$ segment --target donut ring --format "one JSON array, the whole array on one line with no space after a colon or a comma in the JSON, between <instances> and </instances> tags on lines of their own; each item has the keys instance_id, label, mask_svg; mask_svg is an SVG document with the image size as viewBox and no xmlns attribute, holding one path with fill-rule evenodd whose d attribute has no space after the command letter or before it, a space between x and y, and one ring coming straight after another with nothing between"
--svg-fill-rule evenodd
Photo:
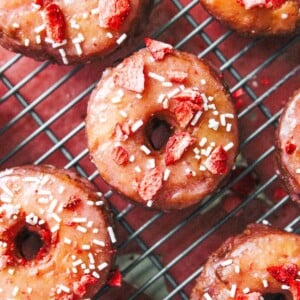
<instances>
[{"instance_id":1,"label":"donut ring","mask_svg":"<svg viewBox=\"0 0 300 300\"><path fill-rule=\"evenodd\" d=\"M300 134L299 136L300 128L298 122L300 110L300 90L297 90L290 99L286 105L284 111L281 116L277 133L276 144L277 152L276 150L278 165L280 170L280 174L291 197L296 202L300 203L300 159L299 155L300 151Z\"/></svg>"},{"instance_id":2,"label":"donut ring","mask_svg":"<svg viewBox=\"0 0 300 300\"><path fill-rule=\"evenodd\" d=\"M0 0L0 44L4 47L12 51L22 53L37 60L50 60L62 64L70 64L89 61L97 57L103 57L111 53L121 45L128 37L133 35L145 20L151 10L152 0L101 0L81 1L77 0L73 1L34 0L12 1Z\"/></svg>"},{"instance_id":3,"label":"donut ring","mask_svg":"<svg viewBox=\"0 0 300 300\"><path fill-rule=\"evenodd\" d=\"M300 283L299 279L300 261L300 237L295 234L285 232L268 226L257 224L250 224L242 234L230 238L217 250L212 254L205 265L201 275L197 278L195 286L191 294L191 300L224 300L228 299L247 300L260 300L262 296L278 294L284 296L284 299L299 299L300 295Z\"/></svg>"},{"instance_id":4,"label":"donut ring","mask_svg":"<svg viewBox=\"0 0 300 300\"><path fill-rule=\"evenodd\" d=\"M26 166L17 167L0 172L0 299L85 299L92 297L105 283L113 260L114 252L112 244L115 240L111 223L111 216L107 209L105 200L100 197L91 183L70 171L59 170L51 166Z\"/></svg>"},{"instance_id":5,"label":"donut ring","mask_svg":"<svg viewBox=\"0 0 300 300\"><path fill-rule=\"evenodd\" d=\"M300 24L300 4L298 0L202 0L201 2L208 12L220 21L241 34L253 36L267 36L282 35L294 33Z\"/></svg>"},{"instance_id":6,"label":"donut ring","mask_svg":"<svg viewBox=\"0 0 300 300\"><path fill-rule=\"evenodd\" d=\"M104 180L122 194L138 203L164 210L184 208L197 203L215 190L231 169L234 163L238 146L237 119L230 96L220 79L205 62L190 54L174 50L171 45L146 38L147 48L142 49L126 59L115 68L107 69L92 94L89 102L86 123L88 145L92 159Z\"/></svg>"}]
</instances>

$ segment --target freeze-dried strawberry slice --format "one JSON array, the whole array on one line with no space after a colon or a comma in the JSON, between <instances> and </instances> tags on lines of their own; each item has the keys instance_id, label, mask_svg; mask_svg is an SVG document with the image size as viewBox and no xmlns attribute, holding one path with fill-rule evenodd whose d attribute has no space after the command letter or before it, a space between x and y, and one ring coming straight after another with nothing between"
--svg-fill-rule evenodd
<instances>
[{"instance_id":1,"label":"freeze-dried strawberry slice","mask_svg":"<svg viewBox=\"0 0 300 300\"><path fill-rule=\"evenodd\" d=\"M75 281L73 284L73 290L74 294L79 296L82 297L84 296L87 290L87 285L90 284L94 284L98 282L98 280L92 276L87 274L88 275L83 275L80 280L81 281Z\"/></svg>"},{"instance_id":2,"label":"freeze-dried strawberry slice","mask_svg":"<svg viewBox=\"0 0 300 300\"><path fill-rule=\"evenodd\" d=\"M257 292L252 292L252 293L240 295L237 296L237 300L260 300L262 298L262 294Z\"/></svg>"},{"instance_id":3,"label":"freeze-dried strawberry slice","mask_svg":"<svg viewBox=\"0 0 300 300\"><path fill-rule=\"evenodd\" d=\"M45 20L47 36L52 40L57 43L61 43L64 40L65 36L66 26L65 17L62 11L59 6L55 3L51 3L47 5L46 6L44 10L44 20Z\"/></svg>"},{"instance_id":4,"label":"freeze-dried strawberry slice","mask_svg":"<svg viewBox=\"0 0 300 300\"><path fill-rule=\"evenodd\" d=\"M290 290L293 296L293 299L300 299L300 282L296 280L295 280L291 282L290 285Z\"/></svg>"},{"instance_id":5,"label":"freeze-dried strawberry slice","mask_svg":"<svg viewBox=\"0 0 300 300\"><path fill-rule=\"evenodd\" d=\"M290 155L291 154L293 154L297 147L297 146L289 141L287 141L285 145L285 152Z\"/></svg>"},{"instance_id":6,"label":"freeze-dried strawberry slice","mask_svg":"<svg viewBox=\"0 0 300 300\"><path fill-rule=\"evenodd\" d=\"M111 286L121 287L122 283L122 275L119 269L117 269L113 271L109 280L108 279L108 284Z\"/></svg>"},{"instance_id":7,"label":"freeze-dried strawberry slice","mask_svg":"<svg viewBox=\"0 0 300 300\"><path fill-rule=\"evenodd\" d=\"M182 71L170 70L171 71L167 71L167 76L169 80L170 81L176 83L184 83L187 78L188 74L186 72Z\"/></svg>"},{"instance_id":8,"label":"freeze-dried strawberry slice","mask_svg":"<svg viewBox=\"0 0 300 300\"><path fill-rule=\"evenodd\" d=\"M124 124L117 123L115 128L115 132L114 133L117 141L124 141L128 139L128 138L132 133L130 124L127 122L122 123Z\"/></svg>"},{"instance_id":9,"label":"freeze-dried strawberry slice","mask_svg":"<svg viewBox=\"0 0 300 300\"><path fill-rule=\"evenodd\" d=\"M272 277L281 283L285 284L289 284L291 282L296 278L298 271L298 267L296 264L290 263L286 263L288 264L277 266L271 266L267 268L267 270L271 275Z\"/></svg>"},{"instance_id":10,"label":"freeze-dried strawberry slice","mask_svg":"<svg viewBox=\"0 0 300 300\"><path fill-rule=\"evenodd\" d=\"M198 110L202 110L203 108L203 100L200 91L196 89L191 88L187 88L185 89L173 97L172 96L172 100L183 101L188 101L192 103L193 105L193 109Z\"/></svg>"},{"instance_id":11,"label":"freeze-dried strawberry slice","mask_svg":"<svg viewBox=\"0 0 300 300\"><path fill-rule=\"evenodd\" d=\"M144 91L145 84L144 67L144 62L142 56L138 55L133 56L133 57L125 59L121 65L120 68L116 69L116 71L113 78L115 84L134 92L141 93Z\"/></svg>"},{"instance_id":12,"label":"freeze-dried strawberry slice","mask_svg":"<svg viewBox=\"0 0 300 300\"><path fill-rule=\"evenodd\" d=\"M99 0L98 8L99 10L99 23L101 27L107 28L113 30L117 30L119 29L130 12L130 1L128 0Z\"/></svg>"},{"instance_id":13,"label":"freeze-dried strawberry slice","mask_svg":"<svg viewBox=\"0 0 300 300\"><path fill-rule=\"evenodd\" d=\"M127 151L121 146L116 146L118 147L114 147L112 152L113 160L119 165L125 165L127 164L129 160L129 156Z\"/></svg>"},{"instance_id":14,"label":"freeze-dried strawberry slice","mask_svg":"<svg viewBox=\"0 0 300 300\"><path fill-rule=\"evenodd\" d=\"M139 185L138 190L139 194L143 200L147 201L152 200L153 200L153 198L157 193L158 192L162 185L162 181L163 177L162 173L158 168L154 168L154 169L148 171L144 176Z\"/></svg>"},{"instance_id":15,"label":"freeze-dried strawberry slice","mask_svg":"<svg viewBox=\"0 0 300 300\"><path fill-rule=\"evenodd\" d=\"M174 52L174 49L172 45L162 42L154 40L149 38L146 38L144 39L146 46L155 60L158 61L163 60L165 56L165 55L170 54Z\"/></svg>"},{"instance_id":16,"label":"freeze-dried strawberry slice","mask_svg":"<svg viewBox=\"0 0 300 300\"><path fill-rule=\"evenodd\" d=\"M177 102L175 106L173 110L173 111L175 114L176 119L178 122L180 127L185 129L193 118L194 114L194 111L191 106L189 102Z\"/></svg>"},{"instance_id":17,"label":"freeze-dried strawberry slice","mask_svg":"<svg viewBox=\"0 0 300 300\"><path fill-rule=\"evenodd\" d=\"M221 175L226 174L228 169L227 166L227 154L225 150L224 150L222 146L218 146L218 147L214 149L205 162L205 165L207 168L211 173L216 175L217 174Z\"/></svg>"},{"instance_id":18,"label":"freeze-dried strawberry slice","mask_svg":"<svg viewBox=\"0 0 300 300\"><path fill-rule=\"evenodd\" d=\"M166 165L170 165L173 164L181 158L186 150L192 145L194 144L196 140L187 132L179 132L170 137L166 145L166 154L165 161Z\"/></svg>"}]
</instances>

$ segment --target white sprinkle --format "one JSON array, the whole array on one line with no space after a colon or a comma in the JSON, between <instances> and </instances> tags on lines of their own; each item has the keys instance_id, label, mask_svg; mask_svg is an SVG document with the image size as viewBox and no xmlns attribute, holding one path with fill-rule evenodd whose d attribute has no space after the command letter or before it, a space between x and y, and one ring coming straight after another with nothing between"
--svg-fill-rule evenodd
<instances>
[{"instance_id":1,"label":"white sprinkle","mask_svg":"<svg viewBox=\"0 0 300 300\"><path fill-rule=\"evenodd\" d=\"M233 262L233 260L231 259L227 259L229 260L226 260L222 262L221 261L221 266L223 266L223 267L231 265Z\"/></svg>"},{"instance_id":2,"label":"white sprinkle","mask_svg":"<svg viewBox=\"0 0 300 300\"><path fill-rule=\"evenodd\" d=\"M32 213L28 214L30 215L26 215L26 219L25 217L26 223L27 223L34 226L34 225L38 224L38 217Z\"/></svg>"},{"instance_id":3,"label":"white sprinkle","mask_svg":"<svg viewBox=\"0 0 300 300\"><path fill-rule=\"evenodd\" d=\"M200 140L199 145L201 147L202 147L207 143L207 139L208 138L204 137Z\"/></svg>"},{"instance_id":4,"label":"white sprinkle","mask_svg":"<svg viewBox=\"0 0 300 300\"><path fill-rule=\"evenodd\" d=\"M206 84L206 80L205 79L201 79L200 82L203 86L204 85Z\"/></svg>"},{"instance_id":5,"label":"white sprinkle","mask_svg":"<svg viewBox=\"0 0 300 300\"><path fill-rule=\"evenodd\" d=\"M96 207L97 205L98 207L103 205L104 203L104 201L100 200L98 201L96 201L95 203Z\"/></svg>"},{"instance_id":6,"label":"white sprinkle","mask_svg":"<svg viewBox=\"0 0 300 300\"><path fill-rule=\"evenodd\" d=\"M123 43L126 39L127 38L127 34L123 33L117 40L116 43L119 45Z\"/></svg>"},{"instance_id":7,"label":"white sprinkle","mask_svg":"<svg viewBox=\"0 0 300 300\"><path fill-rule=\"evenodd\" d=\"M223 147L223 148L226 152L233 148L234 147L234 143L233 142L229 142L228 144Z\"/></svg>"},{"instance_id":8,"label":"white sprinkle","mask_svg":"<svg viewBox=\"0 0 300 300\"><path fill-rule=\"evenodd\" d=\"M94 15L101 13L100 12L98 7L96 8L91 9L91 14Z\"/></svg>"},{"instance_id":9,"label":"white sprinkle","mask_svg":"<svg viewBox=\"0 0 300 300\"><path fill-rule=\"evenodd\" d=\"M214 104L209 104L207 107L207 108L212 110L216 110L216 105Z\"/></svg>"},{"instance_id":10,"label":"white sprinkle","mask_svg":"<svg viewBox=\"0 0 300 300\"><path fill-rule=\"evenodd\" d=\"M84 272L84 274L89 274L91 272L90 269L85 269Z\"/></svg>"},{"instance_id":11,"label":"white sprinkle","mask_svg":"<svg viewBox=\"0 0 300 300\"><path fill-rule=\"evenodd\" d=\"M26 39L25 37L24 42L25 47L28 47L30 45L30 41L27 37Z\"/></svg>"},{"instance_id":12,"label":"white sprinkle","mask_svg":"<svg viewBox=\"0 0 300 300\"><path fill-rule=\"evenodd\" d=\"M76 274L78 273L78 270L74 267L73 266L72 271L75 275Z\"/></svg>"},{"instance_id":13,"label":"white sprinkle","mask_svg":"<svg viewBox=\"0 0 300 300\"><path fill-rule=\"evenodd\" d=\"M296 170L296 174L300 174L300 168L297 168Z\"/></svg>"},{"instance_id":14,"label":"white sprinkle","mask_svg":"<svg viewBox=\"0 0 300 300\"><path fill-rule=\"evenodd\" d=\"M106 262L104 262L99 265L97 266L99 267L97 267L99 271L101 271L105 269L108 265L108 263Z\"/></svg>"},{"instance_id":15,"label":"white sprinkle","mask_svg":"<svg viewBox=\"0 0 300 300\"><path fill-rule=\"evenodd\" d=\"M142 151L147 155L148 155L152 152L151 151L147 146L143 145L140 147L141 152Z\"/></svg>"},{"instance_id":16,"label":"white sprinkle","mask_svg":"<svg viewBox=\"0 0 300 300\"><path fill-rule=\"evenodd\" d=\"M206 167L204 165L200 165L199 168L200 171L206 171Z\"/></svg>"},{"instance_id":17,"label":"white sprinkle","mask_svg":"<svg viewBox=\"0 0 300 300\"><path fill-rule=\"evenodd\" d=\"M219 126L219 122L217 121L213 118L211 118L210 120L209 118L208 127L208 128L212 129L216 131L218 130Z\"/></svg>"},{"instance_id":18,"label":"white sprinkle","mask_svg":"<svg viewBox=\"0 0 300 300\"><path fill-rule=\"evenodd\" d=\"M166 168L163 175L163 181L167 181L171 172L170 169Z\"/></svg>"},{"instance_id":19,"label":"white sprinkle","mask_svg":"<svg viewBox=\"0 0 300 300\"><path fill-rule=\"evenodd\" d=\"M172 87L173 85L173 83L171 82L164 82L163 81L162 86L167 87Z\"/></svg>"},{"instance_id":20,"label":"white sprinkle","mask_svg":"<svg viewBox=\"0 0 300 300\"><path fill-rule=\"evenodd\" d=\"M281 289L284 290L288 290L291 288L287 285L283 285L285 284L281 285Z\"/></svg>"},{"instance_id":21,"label":"white sprinkle","mask_svg":"<svg viewBox=\"0 0 300 300\"><path fill-rule=\"evenodd\" d=\"M82 250L90 250L91 246L86 244L82 245Z\"/></svg>"},{"instance_id":22,"label":"white sprinkle","mask_svg":"<svg viewBox=\"0 0 300 300\"><path fill-rule=\"evenodd\" d=\"M63 49L59 47L61 47L66 45L67 44L67 40L65 38L63 41L59 43L55 42L52 41L52 48L56 49L57 48ZM67 54L63 53L65 51L62 51L61 55L63 56L67 56L65 55Z\"/></svg>"},{"instance_id":23,"label":"white sprinkle","mask_svg":"<svg viewBox=\"0 0 300 300\"><path fill-rule=\"evenodd\" d=\"M235 269L235 273L239 274L240 272L240 266L239 265L235 265L234 268Z\"/></svg>"},{"instance_id":24,"label":"white sprinkle","mask_svg":"<svg viewBox=\"0 0 300 300\"><path fill-rule=\"evenodd\" d=\"M208 157L211 153L213 149L213 147L209 146L205 149L202 149L201 151L201 155L203 155Z\"/></svg>"},{"instance_id":25,"label":"white sprinkle","mask_svg":"<svg viewBox=\"0 0 300 300\"><path fill-rule=\"evenodd\" d=\"M219 111L215 110L213 111L213 115L218 116L219 115Z\"/></svg>"},{"instance_id":26,"label":"white sprinkle","mask_svg":"<svg viewBox=\"0 0 300 300\"><path fill-rule=\"evenodd\" d=\"M40 35L36 35L36 44L41 44L41 36Z\"/></svg>"},{"instance_id":27,"label":"white sprinkle","mask_svg":"<svg viewBox=\"0 0 300 300\"><path fill-rule=\"evenodd\" d=\"M89 15L88 12L84 12L82 15L83 20L84 19L87 19Z\"/></svg>"},{"instance_id":28,"label":"white sprinkle","mask_svg":"<svg viewBox=\"0 0 300 300\"><path fill-rule=\"evenodd\" d=\"M236 294L237 286L236 284L232 284L230 292L230 297L233 298L234 298Z\"/></svg>"},{"instance_id":29,"label":"white sprinkle","mask_svg":"<svg viewBox=\"0 0 300 300\"><path fill-rule=\"evenodd\" d=\"M85 217L73 217L72 220L72 222L77 223L86 223L87 222L87 218Z\"/></svg>"},{"instance_id":30,"label":"white sprinkle","mask_svg":"<svg viewBox=\"0 0 300 300\"><path fill-rule=\"evenodd\" d=\"M267 288L269 285L267 280L265 279L263 279L262 282L264 288Z\"/></svg>"},{"instance_id":31,"label":"white sprinkle","mask_svg":"<svg viewBox=\"0 0 300 300\"><path fill-rule=\"evenodd\" d=\"M65 188L64 186L60 186L58 189L58 193L61 194L64 192Z\"/></svg>"},{"instance_id":32,"label":"white sprinkle","mask_svg":"<svg viewBox=\"0 0 300 300\"><path fill-rule=\"evenodd\" d=\"M243 289L243 293L246 294L250 292L250 288L247 287Z\"/></svg>"},{"instance_id":33,"label":"white sprinkle","mask_svg":"<svg viewBox=\"0 0 300 300\"><path fill-rule=\"evenodd\" d=\"M65 292L68 293L72 292L71 291L70 288L69 288L66 286L62 284L60 284L60 289Z\"/></svg>"},{"instance_id":34,"label":"white sprinkle","mask_svg":"<svg viewBox=\"0 0 300 300\"><path fill-rule=\"evenodd\" d=\"M231 123L227 123L226 128L226 132L231 132L232 126L232 124Z\"/></svg>"},{"instance_id":35,"label":"white sprinkle","mask_svg":"<svg viewBox=\"0 0 300 300\"><path fill-rule=\"evenodd\" d=\"M154 169L156 165L155 159L154 158L152 159L147 160L147 169Z\"/></svg>"},{"instance_id":36,"label":"white sprinkle","mask_svg":"<svg viewBox=\"0 0 300 300\"><path fill-rule=\"evenodd\" d=\"M19 289L20 288L16 286L13 288L12 295L13 296L17 296Z\"/></svg>"},{"instance_id":37,"label":"white sprinkle","mask_svg":"<svg viewBox=\"0 0 300 300\"><path fill-rule=\"evenodd\" d=\"M80 259L77 260L73 262L72 263L73 267L76 267L82 264L84 262Z\"/></svg>"},{"instance_id":38,"label":"white sprinkle","mask_svg":"<svg viewBox=\"0 0 300 300\"><path fill-rule=\"evenodd\" d=\"M286 19L288 18L288 14L286 13L282 13L281 15L281 19L285 20Z\"/></svg>"},{"instance_id":39,"label":"white sprinkle","mask_svg":"<svg viewBox=\"0 0 300 300\"><path fill-rule=\"evenodd\" d=\"M71 239L70 239L66 237L64 239L64 243L68 245L71 245L72 242Z\"/></svg>"},{"instance_id":40,"label":"white sprinkle","mask_svg":"<svg viewBox=\"0 0 300 300\"><path fill-rule=\"evenodd\" d=\"M165 101L166 95L164 94L160 94L158 98L157 99L157 103L161 103L159 104L163 103L164 99Z\"/></svg>"},{"instance_id":41,"label":"white sprinkle","mask_svg":"<svg viewBox=\"0 0 300 300\"><path fill-rule=\"evenodd\" d=\"M53 233L59 230L60 227L59 224L57 224L51 228L51 232Z\"/></svg>"},{"instance_id":42,"label":"white sprinkle","mask_svg":"<svg viewBox=\"0 0 300 300\"><path fill-rule=\"evenodd\" d=\"M202 111L198 111L193 118L191 122L191 126L195 126L198 122L199 121L202 114Z\"/></svg>"},{"instance_id":43,"label":"white sprinkle","mask_svg":"<svg viewBox=\"0 0 300 300\"><path fill-rule=\"evenodd\" d=\"M174 97L176 95L181 92L181 89L178 87L170 91L167 95L168 98L170 99Z\"/></svg>"},{"instance_id":44,"label":"white sprinkle","mask_svg":"<svg viewBox=\"0 0 300 300\"><path fill-rule=\"evenodd\" d=\"M34 32L38 34L45 30L46 29L46 25L44 24L41 25L36 27L35 26Z\"/></svg>"},{"instance_id":45,"label":"white sprinkle","mask_svg":"<svg viewBox=\"0 0 300 300\"><path fill-rule=\"evenodd\" d=\"M107 37L111 39L112 37L113 39L113 34L111 32L107 32L106 35Z\"/></svg>"},{"instance_id":46,"label":"white sprinkle","mask_svg":"<svg viewBox=\"0 0 300 300\"><path fill-rule=\"evenodd\" d=\"M94 206L94 201L88 200L87 203L87 205L92 206Z\"/></svg>"},{"instance_id":47,"label":"white sprinkle","mask_svg":"<svg viewBox=\"0 0 300 300\"><path fill-rule=\"evenodd\" d=\"M50 213L54 211L58 203L58 201L59 200L55 199L53 200L52 200L49 206L48 211L49 213L50 211Z\"/></svg>"},{"instance_id":48,"label":"white sprinkle","mask_svg":"<svg viewBox=\"0 0 300 300\"><path fill-rule=\"evenodd\" d=\"M98 246L104 247L105 245L106 244L102 241L95 239L94 238L92 242L94 242L92 243Z\"/></svg>"},{"instance_id":49,"label":"white sprinkle","mask_svg":"<svg viewBox=\"0 0 300 300\"><path fill-rule=\"evenodd\" d=\"M148 200L146 204L146 206L150 208L150 206L151 208L153 204L153 200Z\"/></svg>"},{"instance_id":50,"label":"white sprinkle","mask_svg":"<svg viewBox=\"0 0 300 300\"><path fill-rule=\"evenodd\" d=\"M142 100L142 95L138 93L136 94L136 98L140 100L141 98Z\"/></svg>"},{"instance_id":51,"label":"white sprinkle","mask_svg":"<svg viewBox=\"0 0 300 300\"><path fill-rule=\"evenodd\" d=\"M92 276L98 279L100 278L99 272L98 274L96 271L93 271Z\"/></svg>"},{"instance_id":52,"label":"white sprinkle","mask_svg":"<svg viewBox=\"0 0 300 300\"><path fill-rule=\"evenodd\" d=\"M79 43L75 43L74 45L78 56L81 56L83 53L83 51L80 44Z\"/></svg>"},{"instance_id":53,"label":"white sprinkle","mask_svg":"<svg viewBox=\"0 0 300 300\"><path fill-rule=\"evenodd\" d=\"M137 131L143 124L143 122L140 118L140 120L138 120L131 126L131 130L133 133Z\"/></svg>"},{"instance_id":54,"label":"white sprinkle","mask_svg":"<svg viewBox=\"0 0 300 300\"><path fill-rule=\"evenodd\" d=\"M135 155L130 155L129 160L132 164L135 160Z\"/></svg>"},{"instance_id":55,"label":"white sprinkle","mask_svg":"<svg viewBox=\"0 0 300 300\"><path fill-rule=\"evenodd\" d=\"M135 166L134 170L136 171L134 172L141 173L142 170L141 169L139 166Z\"/></svg>"},{"instance_id":56,"label":"white sprinkle","mask_svg":"<svg viewBox=\"0 0 300 300\"><path fill-rule=\"evenodd\" d=\"M15 269L10 269L12 268L8 269L8 271L9 275L13 275L15 273Z\"/></svg>"},{"instance_id":57,"label":"white sprinkle","mask_svg":"<svg viewBox=\"0 0 300 300\"><path fill-rule=\"evenodd\" d=\"M207 293L207 292L203 294L204 298L207 300L213 300L211 296Z\"/></svg>"},{"instance_id":58,"label":"white sprinkle","mask_svg":"<svg viewBox=\"0 0 300 300\"><path fill-rule=\"evenodd\" d=\"M116 236L115 235L112 227L110 226L108 227L107 228L108 232L112 243L114 243L118 240L116 240Z\"/></svg>"},{"instance_id":59,"label":"white sprinkle","mask_svg":"<svg viewBox=\"0 0 300 300\"><path fill-rule=\"evenodd\" d=\"M99 233L99 229L97 228L93 228L92 232L95 234L98 234Z\"/></svg>"},{"instance_id":60,"label":"white sprinkle","mask_svg":"<svg viewBox=\"0 0 300 300\"><path fill-rule=\"evenodd\" d=\"M90 264L95 264L95 260L93 254L92 253L88 253L89 260Z\"/></svg>"},{"instance_id":61,"label":"white sprinkle","mask_svg":"<svg viewBox=\"0 0 300 300\"><path fill-rule=\"evenodd\" d=\"M164 109L168 109L169 105L169 100L170 99L166 98L165 99L163 102L163 107Z\"/></svg>"},{"instance_id":62,"label":"white sprinkle","mask_svg":"<svg viewBox=\"0 0 300 300\"><path fill-rule=\"evenodd\" d=\"M31 288L33 287L28 287L27 290L27 294L31 294L33 289Z\"/></svg>"},{"instance_id":63,"label":"white sprinkle","mask_svg":"<svg viewBox=\"0 0 300 300\"><path fill-rule=\"evenodd\" d=\"M165 81L165 78L162 76L158 74L153 72L149 72L148 75L149 77L158 81L163 82Z\"/></svg>"},{"instance_id":64,"label":"white sprinkle","mask_svg":"<svg viewBox=\"0 0 300 300\"><path fill-rule=\"evenodd\" d=\"M61 218L55 213L52 213L51 215L54 220L59 223L61 222Z\"/></svg>"},{"instance_id":65,"label":"white sprinkle","mask_svg":"<svg viewBox=\"0 0 300 300\"><path fill-rule=\"evenodd\" d=\"M20 28L20 24L16 22L15 21L12 25L13 28L18 29Z\"/></svg>"},{"instance_id":66,"label":"white sprinkle","mask_svg":"<svg viewBox=\"0 0 300 300\"><path fill-rule=\"evenodd\" d=\"M92 228L93 224L93 221L88 221L87 224L87 228Z\"/></svg>"},{"instance_id":67,"label":"white sprinkle","mask_svg":"<svg viewBox=\"0 0 300 300\"><path fill-rule=\"evenodd\" d=\"M271 224L268 220L264 219L262 220L262 224L267 225L271 225Z\"/></svg>"},{"instance_id":68,"label":"white sprinkle","mask_svg":"<svg viewBox=\"0 0 300 300\"><path fill-rule=\"evenodd\" d=\"M120 114L123 118L127 118L128 116L128 115L124 110L120 110L119 112Z\"/></svg>"},{"instance_id":69,"label":"white sprinkle","mask_svg":"<svg viewBox=\"0 0 300 300\"><path fill-rule=\"evenodd\" d=\"M87 232L87 228L79 225L76 227L77 230L83 233L86 233Z\"/></svg>"},{"instance_id":70,"label":"white sprinkle","mask_svg":"<svg viewBox=\"0 0 300 300\"><path fill-rule=\"evenodd\" d=\"M71 19L70 22L71 28L79 30L77 29L80 29L80 25L75 21L77 20Z\"/></svg>"}]
</instances>

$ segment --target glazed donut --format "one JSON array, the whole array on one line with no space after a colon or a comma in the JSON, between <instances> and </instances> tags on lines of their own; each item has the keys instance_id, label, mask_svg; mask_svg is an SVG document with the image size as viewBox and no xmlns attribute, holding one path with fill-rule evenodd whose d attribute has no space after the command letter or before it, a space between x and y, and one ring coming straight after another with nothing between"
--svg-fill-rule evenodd
<instances>
[{"instance_id":1,"label":"glazed donut","mask_svg":"<svg viewBox=\"0 0 300 300\"><path fill-rule=\"evenodd\" d=\"M191 300L225 300L229 299L246 300L274 299L276 298L263 298L273 295L284 297L279 299L292 299L296 300L300 299L300 283L299 279L300 261L300 237L295 234L282 231L265 225L257 224L250 224L242 234L230 238L217 250L211 255L204 267L202 272L196 281L196 284L191 294Z\"/></svg>"},{"instance_id":2,"label":"glazed donut","mask_svg":"<svg viewBox=\"0 0 300 300\"><path fill-rule=\"evenodd\" d=\"M276 150L278 166L280 171L281 177L292 199L300 204L300 155L299 157L300 149L300 125L298 124L300 108L300 90L297 90L290 99L286 105L280 119L279 126L277 132L276 144L277 152Z\"/></svg>"},{"instance_id":3,"label":"glazed donut","mask_svg":"<svg viewBox=\"0 0 300 300\"><path fill-rule=\"evenodd\" d=\"M284 35L294 33L300 24L300 2L297 0L202 0L201 2L208 12L220 21L241 34L253 36L265 36Z\"/></svg>"},{"instance_id":4,"label":"glazed donut","mask_svg":"<svg viewBox=\"0 0 300 300\"><path fill-rule=\"evenodd\" d=\"M23 166L0 171L0 299L36 299L67 300L86 299L92 297L105 284L114 256L113 244L116 240L111 222L111 216L107 208L105 200L99 196L94 186L85 179L79 177L74 173L70 171L59 170L51 166Z\"/></svg>"},{"instance_id":5,"label":"glazed donut","mask_svg":"<svg viewBox=\"0 0 300 300\"><path fill-rule=\"evenodd\" d=\"M171 45L146 38L147 47L133 54L116 67L107 69L92 94L88 106L86 125L88 145L92 159L104 180L120 193L140 204L164 210L184 208L196 203L214 191L231 169L234 163L238 146L237 119L230 96L218 77L206 63L191 54L175 50Z\"/></svg>"},{"instance_id":6,"label":"glazed donut","mask_svg":"<svg viewBox=\"0 0 300 300\"><path fill-rule=\"evenodd\" d=\"M86 1L36 0L10 1L0 0L0 44L4 47L12 51L19 52L39 60L50 60L62 64L69 64L89 61L96 57L102 57L111 53L127 40L128 36L132 36L146 19L151 10L152 0L96 0Z\"/></svg>"}]
</instances>

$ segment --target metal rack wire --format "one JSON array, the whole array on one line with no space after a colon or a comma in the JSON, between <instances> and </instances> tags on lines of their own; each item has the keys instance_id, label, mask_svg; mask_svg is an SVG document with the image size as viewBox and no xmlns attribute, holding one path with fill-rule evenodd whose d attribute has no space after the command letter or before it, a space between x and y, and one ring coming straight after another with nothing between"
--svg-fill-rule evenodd
<instances>
[{"instance_id":1,"label":"metal rack wire","mask_svg":"<svg viewBox=\"0 0 300 300\"><path fill-rule=\"evenodd\" d=\"M176 48L190 51L211 62L222 74L236 100L241 131L241 145L243 171L196 207L181 212L167 213L152 211L134 206L114 193L101 179L89 159L84 136L84 114L89 95L101 74L100 67L88 66L62 67L50 65L48 61L40 64L18 54L11 54L3 50L3 58L0 58L0 140L1 144L0 157L0 168L27 163L39 164L52 163L65 168L73 168L82 175L95 182L111 202L120 237L118 245L119 255L131 254L133 258L119 268L125 280L134 289L119 290L107 286L97 295L96 299L143 299L147 296L154 299L187 299L195 278L201 273L202 265L209 254L228 236L241 231L248 223L269 221L277 226L290 231L299 232L300 219L299 208L291 202L288 196L283 194L276 198L274 192L280 184L273 159L274 154L273 135L282 110L282 102L286 100L300 84L300 35L272 40L242 38L224 27L205 12L198 0L190 1L168 0L170 1L156 1L156 11L162 14L162 20L151 33L152 36L163 40L172 40ZM254 190L231 210L227 211L222 207L221 199L230 192L234 186L255 172L257 181ZM152 273L137 284L134 276L141 267L144 274L151 269ZM159 281L163 282L164 292L157 295L154 291ZM260 145L261 141L266 139L272 142ZM266 166L271 164L270 171L265 171ZM168 12L161 13L166 7Z\"/></svg>"}]
</instances>

